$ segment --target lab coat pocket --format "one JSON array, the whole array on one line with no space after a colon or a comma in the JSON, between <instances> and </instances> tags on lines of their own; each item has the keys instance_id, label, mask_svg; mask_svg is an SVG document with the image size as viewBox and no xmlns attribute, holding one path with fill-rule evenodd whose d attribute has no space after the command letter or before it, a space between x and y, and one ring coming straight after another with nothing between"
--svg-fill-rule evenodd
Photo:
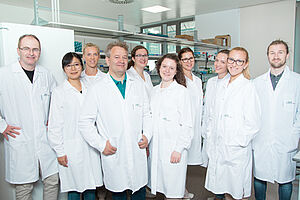
<instances>
[{"instance_id":1,"label":"lab coat pocket","mask_svg":"<svg viewBox=\"0 0 300 200\"><path fill-rule=\"evenodd\" d=\"M177 135L178 137L178 133L180 130L180 126L178 120L176 118L176 114L174 113L173 115L169 114L170 115L162 115L161 118L162 123L164 128L163 129L165 136L163 137L172 139L170 138L176 139Z\"/></svg>"},{"instance_id":2,"label":"lab coat pocket","mask_svg":"<svg viewBox=\"0 0 300 200\"><path fill-rule=\"evenodd\" d=\"M173 164L169 161L171 160L171 155L175 148L176 142L176 141L170 138L168 139L163 139L162 142L161 148L162 152L161 153L162 159L161 159L163 163L168 164Z\"/></svg>"},{"instance_id":3,"label":"lab coat pocket","mask_svg":"<svg viewBox=\"0 0 300 200\"><path fill-rule=\"evenodd\" d=\"M295 102L293 98L287 98L283 99L283 106L284 110L288 112L292 112L293 111L295 106Z\"/></svg>"},{"instance_id":4,"label":"lab coat pocket","mask_svg":"<svg viewBox=\"0 0 300 200\"><path fill-rule=\"evenodd\" d=\"M11 176L15 178L11 179L17 178L24 177L29 175L32 174L32 169L34 169L36 164L35 159L34 145L32 140L28 141L26 141L10 143L8 146L7 151L7 156L9 156L8 160L11 162L7 163L10 165L8 170L12 171Z\"/></svg>"},{"instance_id":5,"label":"lab coat pocket","mask_svg":"<svg viewBox=\"0 0 300 200\"><path fill-rule=\"evenodd\" d=\"M82 165L83 163L83 155L85 150L82 148L84 148L83 141L80 139L73 139L69 140L65 140L64 142L65 152L67 156L69 165Z\"/></svg>"},{"instance_id":6,"label":"lab coat pocket","mask_svg":"<svg viewBox=\"0 0 300 200\"><path fill-rule=\"evenodd\" d=\"M48 119L48 115L50 104L50 100L51 96L50 92L46 89L44 90L42 90L41 97L42 104L44 113L45 113L45 117L46 123Z\"/></svg>"},{"instance_id":7,"label":"lab coat pocket","mask_svg":"<svg viewBox=\"0 0 300 200\"><path fill-rule=\"evenodd\" d=\"M223 135L225 144L228 145L239 145L235 143L237 142L236 141L238 136L236 133L236 129L237 131L236 124L239 122L236 122L231 114L223 114L222 118L224 126L224 133Z\"/></svg>"},{"instance_id":8,"label":"lab coat pocket","mask_svg":"<svg viewBox=\"0 0 300 200\"><path fill-rule=\"evenodd\" d=\"M110 137L109 141L111 145L112 146L118 149L117 150L115 153L115 154L105 156L105 158L110 159L117 159L120 149L119 151L119 138L117 137Z\"/></svg>"}]
</instances>

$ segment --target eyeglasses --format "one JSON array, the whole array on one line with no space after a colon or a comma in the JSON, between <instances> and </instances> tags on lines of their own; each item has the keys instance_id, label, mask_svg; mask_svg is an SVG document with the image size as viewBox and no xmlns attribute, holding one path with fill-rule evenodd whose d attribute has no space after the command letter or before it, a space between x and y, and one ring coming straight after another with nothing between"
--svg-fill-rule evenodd
<instances>
[{"instance_id":1,"label":"eyeglasses","mask_svg":"<svg viewBox=\"0 0 300 200\"><path fill-rule=\"evenodd\" d=\"M73 67L77 68L75 69L80 69L82 67L80 63L77 63L73 64L69 64L64 67L69 70Z\"/></svg>"},{"instance_id":2,"label":"eyeglasses","mask_svg":"<svg viewBox=\"0 0 300 200\"><path fill-rule=\"evenodd\" d=\"M189 57L191 58L185 58L181 59L182 62L187 63L189 61L190 62L194 61L194 57Z\"/></svg>"},{"instance_id":3,"label":"eyeglasses","mask_svg":"<svg viewBox=\"0 0 300 200\"><path fill-rule=\"evenodd\" d=\"M146 54L141 55L143 54L136 54L135 57L142 58L148 58L148 55Z\"/></svg>"},{"instance_id":4,"label":"eyeglasses","mask_svg":"<svg viewBox=\"0 0 300 200\"><path fill-rule=\"evenodd\" d=\"M236 65L241 66L245 63L245 60L240 60L238 59L236 60L232 58L227 58L227 62L230 64L236 63Z\"/></svg>"},{"instance_id":5,"label":"eyeglasses","mask_svg":"<svg viewBox=\"0 0 300 200\"><path fill-rule=\"evenodd\" d=\"M18 48L21 50L25 52L26 53L30 53L32 51L34 53L39 53L40 51L40 49L38 48L32 48L32 49L28 47L24 47L22 48Z\"/></svg>"}]
</instances>

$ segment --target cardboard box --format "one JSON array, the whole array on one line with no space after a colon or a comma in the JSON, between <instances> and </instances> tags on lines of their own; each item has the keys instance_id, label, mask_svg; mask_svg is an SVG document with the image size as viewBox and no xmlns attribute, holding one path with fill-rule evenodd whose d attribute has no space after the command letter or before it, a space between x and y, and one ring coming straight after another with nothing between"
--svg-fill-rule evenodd
<instances>
[{"instance_id":1,"label":"cardboard box","mask_svg":"<svg viewBox=\"0 0 300 200\"><path fill-rule=\"evenodd\" d=\"M176 35L175 38L177 38L186 39L190 41L194 41L194 37L189 35Z\"/></svg>"},{"instance_id":2,"label":"cardboard box","mask_svg":"<svg viewBox=\"0 0 300 200\"><path fill-rule=\"evenodd\" d=\"M230 47L231 45L231 36L229 35L219 35L215 36L215 38L205 39L201 41L205 43L213 44L221 46L226 46Z\"/></svg>"},{"instance_id":3,"label":"cardboard box","mask_svg":"<svg viewBox=\"0 0 300 200\"><path fill-rule=\"evenodd\" d=\"M231 45L231 36L229 35L218 35L214 38L218 39L216 38L221 39L223 40L223 46L227 46L230 47Z\"/></svg>"}]
</instances>

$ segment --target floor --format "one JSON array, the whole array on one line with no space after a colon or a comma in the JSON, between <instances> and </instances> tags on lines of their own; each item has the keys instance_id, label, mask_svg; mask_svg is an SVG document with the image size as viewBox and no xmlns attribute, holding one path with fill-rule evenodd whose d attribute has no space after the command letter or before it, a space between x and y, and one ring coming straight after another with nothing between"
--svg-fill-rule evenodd
<instances>
[{"instance_id":1,"label":"floor","mask_svg":"<svg viewBox=\"0 0 300 200\"><path fill-rule=\"evenodd\" d=\"M189 191L189 192L194 193L195 196L194 196L193 200L209 200L207 199L215 196L210 192L205 189L204 186L205 179L206 169L202 167L198 166L188 166L187 187ZM268 184L267 195L267 200L276 200L278 199L277 190L277 185L275 184ZM297 200L298 194L298 185L299 183L298 178L293 182L293 190L292 199L290 200ZM162 200L164 199L162 194L158 194L155 199L146 199L149 200ZM250 198L250 200L255 200L254 195L254 193ZM110 200L112 196L108 195L110 196L106 199ZM252 193L253 193L253 189L252 188Z\"/></svg>"}]
</instances>

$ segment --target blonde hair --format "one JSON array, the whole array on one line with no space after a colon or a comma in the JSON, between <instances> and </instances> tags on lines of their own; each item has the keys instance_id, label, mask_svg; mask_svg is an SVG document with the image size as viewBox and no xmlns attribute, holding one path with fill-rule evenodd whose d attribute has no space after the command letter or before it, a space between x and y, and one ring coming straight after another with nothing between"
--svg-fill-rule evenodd
<instances>
[{"instance_id":1,"label":"blonde hair","mask_svg":"<svg viewBox=\"0 0 300 200\"><path fill-rule=\"evenodd\" d=\"M98 54L100 54L100 50L98 46L92 43L86 43L84 46L83 50L83 54L85 54L86 48L93 47L97 49Z\"/></svg>"},{"instance_id":2,"label":"blonde hair","mask_svg":"<svg viewBox=\"0 0 300 200\"><path fill-rule=\"evenodd\" d=\"M245 48L241 47L236 47L232 49L231 49L229 53L231 53L233 51L241 51L245 53L246 55L246 61L245 59L246 64L249 63L249 55L247 50ZM245 78L249 80L251 79L250 73L249 70L249 64L248 64L246 68L244 68L242 72Z\"/></svg>"}]
</instances>

